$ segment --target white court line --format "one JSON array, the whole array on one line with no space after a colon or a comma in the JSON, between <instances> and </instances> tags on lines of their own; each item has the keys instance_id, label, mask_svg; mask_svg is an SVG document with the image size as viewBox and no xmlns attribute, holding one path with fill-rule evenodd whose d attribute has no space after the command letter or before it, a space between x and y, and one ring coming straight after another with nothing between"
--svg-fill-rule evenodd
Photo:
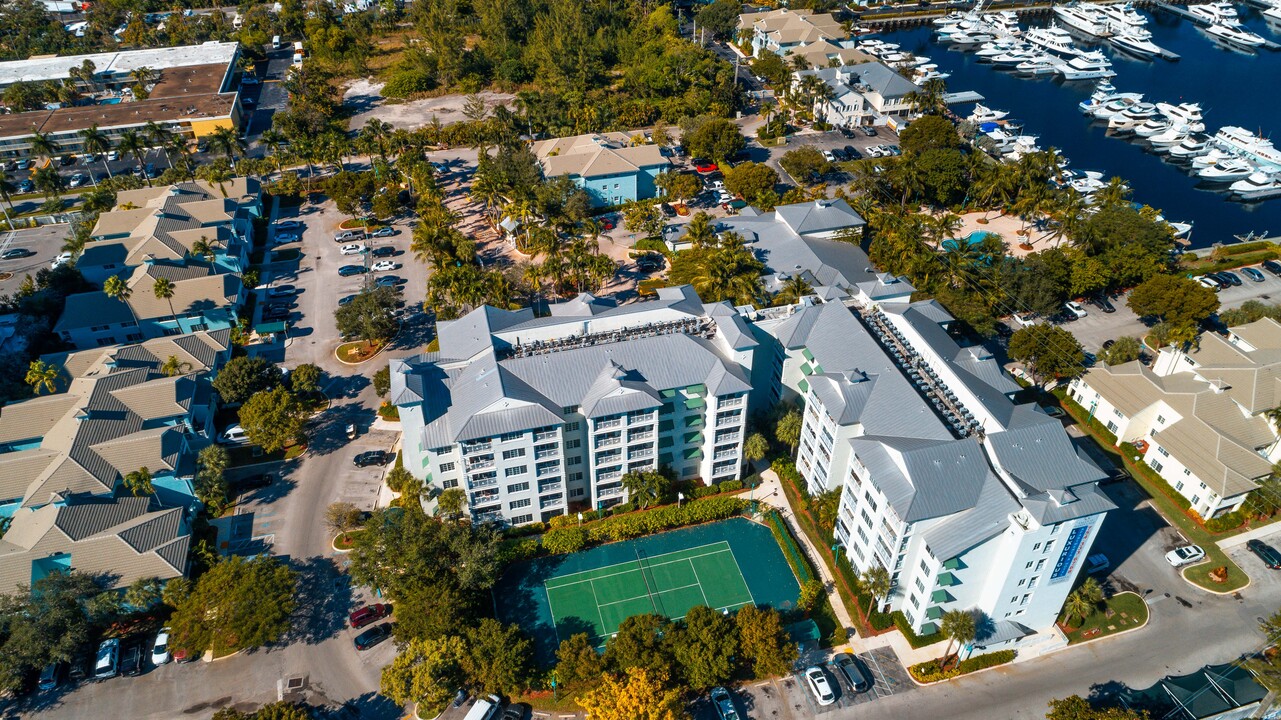
<instances>
[{"instance_id":1,"label":"white court line","mask_svg":"<svg viewBox=\"0 0 1281 720\"><path fill-rule=\"evenodd\" d=\"M592 589L594 602L597 606L598 612L598 618L602 632L606 632L606 627L603 620L603 615L601 612L601 606L598 600L594 587L594 583L591 585Z\"/></svg>"},{"instance_id":2,"label":"white court line","mask_svg":"<svg viewBox=\"0 0 1281 720\"><path fill-rule=\"evenodd\" d=\"M701 581L698 576L698 574L691 559L688 560L690 568L694 575L697 584L703 597L705 606L709 604L704 590L701 585Z\"/></svg>"},{"instance_id":3,"label":"white court line","mask_svg":"<svg viewBox=\"0 0 1281 720\"><path fill-rule=\"evenodd\" d=\"M616 576L636 571L640 567L636 560L632 560L591 570L587 570L556 577L544 583L546 587L557 589L584 582ZM726 545L723 549L659 563L650 562L650 566L671 564L685 560L691 560L695 558L715 555L731 551L727 543L723 542L711 544L690 549L698 549L720 545ZM632 569L624 570L614 573L563 583L554 582L579 575L596 572L615 567L620 567L626 565L634 565ZM685 551L677 551L655 557L661 558L677 554Z\"/></svg>"},{"instance_id":4,"label":"white court line","mask_svg":"<svg viewBox=\"0 0 1281 720\"><path fill-rule=\"evenodd\" d=\"M702 587L697 583L688 585L664 589L655 593L635 596L621 600L603 604L598 604L598 611L600 607L629 602L637 599L649 597L652 595L660 595L663 593L679 590L687 589L690 587Z\"/></svg>"}]
</instances>

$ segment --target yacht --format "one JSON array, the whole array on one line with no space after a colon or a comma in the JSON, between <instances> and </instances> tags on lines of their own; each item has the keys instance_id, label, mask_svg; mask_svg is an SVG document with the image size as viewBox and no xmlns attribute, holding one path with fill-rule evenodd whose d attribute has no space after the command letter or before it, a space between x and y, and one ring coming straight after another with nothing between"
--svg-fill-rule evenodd
<instances>
[{"instance_id":1,"label":"yacht","mask_svg":"<svg viewBox=\"0 0 1281 720\"><path fill-rule=\"evenodd\" d=\"M1050 74L1056 72L1057 68L1057 61L1050 56L1043 54L1039 54L1030 59L1020 63L1014 67L1016 71L1023 74L1037 75Z\"/></svg>"},{"instance_id":2,"label":"yacht","mask_svg":"<svg viewBox=\"0 0 1281 720\"><path fill-rule=\"evenodd\" d=\"M1025 49L1029 46L1019 40L1009 39L1000 39L985 43L973 54L981 61L990 59L1017 49Z\"/></svg>"},{"instance_id":3,"label":"yacht","mask_svg":"<svg viewBox=\"0 0 1281 720\"><path fill-rule=\"evenodd\" d=\"M1093 6L1075 3L1065 6L1055 6L1053 10L1058 20L1065 25L1092 36L1099 37L1106 37L1111 35L1111 26L1106 15Z\"/></svg>"},{"instance_id":4,"label":"yacht","mask_svg":"<svg viewBox=\"0 0 1281 720\"><path fill-rule=\"evenodd\" d=\"M1108 119L1108 129L1116 131L1127 131L1132 130L1157 115L1156 107L1150 103L1136 103L1114 115Z\"/></svg>"},{"instance_id":5,"label":"yacht","mask_svg":"<svg viewBox=\"0 0 1281 720\"><path fill-rule=\"evenodd\" d=\"M1127 26L1122 29L1117 29L1108 40L1113 46L1125 52L1140 58L1144 59L1163 54L1163 50L1151 41L1151 33L1144 28Z\"/></svg>"},{"instance_id":6,"label":"yacht","mask_svg":"<svg viewBox=\"0 0 1281 720\"><path fill-rule=\"evenodd\" d=\"M1241 158L1227 158L1198 171L1197 175L1204 180L1215 182L1230 182L1247 178L1258 170L1257 166Z\"/></svg>"},{"instance_id":7,"label":"yacht","mask_svg":"<svg viewBox=\"0 0 1281 720\"><path fill-rule=\"evenodd\" d=\"M1262 11L1262 14L1268 23L1281 23L1281 5L1274 5Z\"/></svg>"},{"instance_id":8,"label":"yacht","mask_svg":"<svg viewBox=\"0 0 1281 720\"><path fill-rule=\"evenodd\" d=\"M923 84L932 80L944 80L950 77L951 73L939 72L936 65L930 64L929 66L925 66L918 68L913 80L917 83Z\"/></svg>"},{"instance_id":9,"label":"yacht","mask_svg":"<svg viewBox=\"0 0 1281 720\"><path fill-rule=\"evenodd\" d=\"M1255 200L1264 199L1281 195L1281 174L1269 174L1261 172L1256 172L1243 179L1233 182L1229 188L1232 193L1245 200Z\"/></svg>"},{"instance_id":10,"label":"yacht","mask_svg":"<svg viewBox=\"0 0 1281 720\"><path fill-rule=\"evenodd\" d=\"M1068 182L1068 186L1075 190L1082 195L1091 195L1107 185L1100 178L1086 177L1077 177Z\"/></svg>"},{"instance_id":11,"label":"yacht","mask_svg":"<svg viewBox=\"0 0 1281 720\"><path fill-rule=\"evenodd\" d=\"M1013 50L1006 54L997 56L991 59L991 64L996 67L1001 68L1012 68L1024 62L1038 58L1042 55L1038 51L1030 49Z\"/></svg>"},{"instance_id":12,"label":"yacht","mask_svg":"<svg viewBox=\"0 0 1281 720\"><path fill-rule=\"evenodd\" d=\"M1073 58L1058 66L1057 70L1064 79L1069 81L1105 78L1115 77L1116 73L1111 68L1111 63L1106 57L1096 53L1087 53Z\"/></svg>"},{"instance_id":13,"label":"yacht","mask_svg":"<svg viewBox=\"0 0 1281 720\"><path fill-rule=\"evenodd\" d=\"M1147 137L1149 143L1154 151L1163 154L1170 151L1174 147L1181 144L1190 137L1191 132L1186 125L1180 125L1171 123L1164 131Z\"/></svg>"},{"instance_id":14,"label":"yacht","mask_svg":"<svg viewBox=\"0 0 1281 720\"><path fill-rule=\"evenodd\" d=\"M1236 156L1217 147L1210 147L1207 151L1193 158L1191 165L1194 173L1198 172L1221 161L1235 158Z\"/></svg>"},{"instance_id":15,"label":"yacht","mask_svg":"<svg viewBox=\"0 0 1281 720\"><path fill-rule=\"evenodd\" d=\"M1112 23L1114 33L1118 28L1138 28L1147 25L1147 19L1136 11L1128 2L1124 4L1111 4L1098 6L1098 10Z\"/></svg>"},{"instance_id":16,"label":"yacht","mask_svg":"<svg viewBox=\"0 0 1281 720\"><path fill-rule=\"evenodd\" d=\"M1171 121L1161 117L1151 117L1133 128L1133 132L1139 137L1146 138L1150 138L1161 134L1173 128Z\"/></svg>"},{"instance_id":17,"label":"yacht","mask_svg":"<svg viewBox=\"0 0 1281 720\"><path fill-rule=\"evenodd\" d=\"M1022 34L1022 30L1017 13L1009 10L1004 10L996 13L983 14L982 20L988 24L998 35L1003 35L1017 37Z\"/></svg>"},{"instance_id":18,"label":"yacht","mask_svg":"<svg viewBox=\"0 0 1281 720\"><path fill-rule=\"evenodd\" d=\"M1157 110L1174 124L1186 126L1190 132L1202 132L1205 128L1201 106L1196 103L1182 103L1178 104L1156 103Z\"/></svg>"},{"instance_id":19,"label":"yacht","mask_svg":"<svg viewBox=\"0 0 1281 720\"><path fill-rule=\"evenodd\" d=\"M1232 126L1224 126L1215 136L1215 141L1229 150L1261 163L1281 168L1281 152L1276 149L1271 140L1258 136L1243 128Z\"/></svg>"},{"instance_id":20,"label":"yacht","mask_svg":"<svg viewBox=\"0 0 1281 720\"><path fill-rule=\"evenodd\" d=\"M958 32L947 37L947 41L958 46L971 46L994 40L995 36L988 32L977 30L968 32Z\"/></svg>"},{"instance_id":21,"label":"yacht","mask_svg":"<svg viewBox=\"0 0 1281 720\"><path fill-rule=\"evenodd\" d=\"M1066 31L1058 27L1050 27L1046 28L1032 28L1024 35L1028 41L1053 53L1065 56L1074 56L1080 53L1072 44L1072 36Z\"/></svg>"},{"instance_id":22,"label":"yacht","mask_svg":"<svg viewBox=\"0 0 1281 720\"><path fill-rule=\"evenodd\" d=\"M1003 119L1009 115L1008 111L996 110L988 108L980 104L976 104L973 111L967 118L968 121L976 123L992 122Z\"/></svg>"},{"instance_id":23,"label":"yacht","mask_svg":"<svg viewBox=\"0 0 1281 720\"><path fill-rule=\"evenodd\" d=\"M1142 100L1143 95L1139 93L1115 93L1115 87L1106 79L1099 83L1091 97L1079 103L1078 106L1082 113L1093 115L1106 103L1116 100L1129 100L1137 102Z\"/></svg>"},{"instance_id":24,"label":"yacht","mask_svg":"<svg viewBox=\"0 0 1281 720\"><path fill-rule=\"evenodd\" d=\"M1204 154L1208 149L1205 136L1201 135L1190 135L1171 147L1169 151L1171 158L1177 161L1190 161L1194 158Z\"/></svg>"},{"instance_id":25,"label":"yacht","mask_svg":"<svg viewBox=\"0 0 1281 720\"><path fill-rule=\"evenodd\" d=\"M1141 103L1141 94L1138 98L1130 97L1113 97L1100 104L1090 113L1092 116L1101 120L1109 120L1135 105Z\"/></svg>"},{"instance_id":26,"label":"yacht","mask_svg":"<svg viewBox=\"0 0 1281 720\"><path fill-rule=\"evenodd\" d=\"M1187 9L1191 14L1212 24L1223 22L1233 22L1237 20L1238 16L1236 9L1231 3L1222 1L1203 4L1189 5Z\"/></svg>"},{"instance_id":27,"label":"yacht","mask_svg":"<svg viewBox=\"0 0 1281 720\"><path fill-rule=\"evenodd\" d=\"M1250 48L1258 47L1264 45L1267 40L1238 23L1234 22L1230 24L1225 22L1219 22L1204 28L1206 32L1216 38L1235 45Z\"/></svg>"}]
</instances>

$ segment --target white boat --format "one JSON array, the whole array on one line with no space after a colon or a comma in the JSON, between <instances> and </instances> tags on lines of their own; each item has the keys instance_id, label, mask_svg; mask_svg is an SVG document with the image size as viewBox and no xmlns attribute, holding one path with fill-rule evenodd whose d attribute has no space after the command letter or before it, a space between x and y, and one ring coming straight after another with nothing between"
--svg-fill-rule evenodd
<instances>
[{"instance_id":1,"label":"white boat","mask_svg":"<svg viewBox=\"0 0 1281 720\"><path fill-rule=\"evenodd\" d=\"M976 104L973 111L967 118L970 122L978 123L991 122L1005 118L1009 115L1008 111L997 110L991 109L980 104Z\"/></svg>"},{"instance_id":2,"label":"white boat","mask_svg":"<svg viewBox=\"0 0 1281 720\"><path fill-rule=\"evenodd\" d=\"M1092 36L1099 37L1106 37L1111 35L1111 26L1106 15L1102 14L1095 6L1083 5L1074 3L1066 6L1055 6L1053 10L1058 20L1065 25Z\"/></svg>"},{"instance_id":3,"label":"white boat","mask_svg":"<svg viewBox=\"0 0 1281 720\"><path fill-rule=\"evenodd\" d=\"M1014 50L1006 54L997 56L991 59L991 64L998 68L1013 68L1021 63L1036 59L1043 54L1030 48L1022 50Z\"/></svg>"},{"instance_id":4,"label":"white boat","mask_svg":"<svg viewBox=\"0 0 1281 720\"><path fill-rule=\"evenodd\" d=\"M1032 28L1025 34L1025 38L1031 43L1056 54L1070 57L1079 54L1079 50L1072 44L1072 36L1066 31L1058 27L1050 27L1046 28Z\"/></svg>"},{"instance_id":5,"label":"white boat","mask_svg":"<svg viewBox=\"0 0 1281 720\"><path fill-rule=\"evenodd\" d=\"M1186 103L1172 104L1163 102L1156 104L1157 110L1175 125L1182 125L1192 132L1202 132L1205 128L1203 117L1203 111L1198 103Z\"/></svg>"},{"instance_id":6,"label":"white boat","mask_svg":"<svg viewBox=\"0 0 1281 720\"><path fill-rule=\"evenodd\" d=\"M1107 185L1101 179L1086 177L1079 177L1069 181L1068 186L1075 190L1082 195L1091 195Z\"/></svg>"},{"instance_id":7,"label":"white boat","mask_svg":"<svg viewBox=\"0 0 1281 720\"><path fill-rule=\"evenodd\" d=\"M943 80L949 78L952 74L937 71L936 65L934 69L924 70L919 71L914 77L914 81L918 83L923 84L932 80Z\"/></svg>"},{"instance_id":8,"label":"white boat","mask_svg":"<svg viewBox=\"0 0 1281 720\"><path fill-rule=\"evenodd\" d=\"M974 55L981 60L993 58L1000 55L1005 54L1013 50L1024 49L1028 47L1025 43L1012 39L1000 39L982 44L980 48L974 52Z\"/></svg>"},{"instance_id":9,"label":"white boat","mask_svg":"<svg viewBox=\"0 0 1281 720\"><path fill-rule=\"evenodd\" d=\"M1189 138L1191 133L1185 125L1170 124L1165 130L1154 135L1147 136L1148 141L1155 152L1164 153L1169 152L1171 148L1182 143L1185 139Z\"/></svg>"},{"instance_id":10,"label":"white boat","mask_svg":"<svg viewBox=\"0 0 1281 720\"><path fill-rule=\"evenodd\" d=\"M1199 5L1189 5L1187 9L1192 15L1212 23L1229 22L1236 21L1238 17L1235 7L1230 2L1213 2Z\"/></svg>"},{"instance_id":11,"label":"white boat","mask_svg":"<svg viewBox=\"0 0 1281 720\"><path fill-rule=\"evenodd\" d=\"M1187 223L1166 221L1166 224L1170 226L1176 238L1185 238L1189 235L1193 228L1192 223Z\"/></svg>"},{"instance_id":12,"label":"white boat","mask_svg":"<svg viewBox=\"0 0 1281 720\"><path fill-rule=\"evenodd\" d=\"M1110 4L1097 6L1099 10L1113 25L1113 32L1120 28L1135 28L1147 25L1147 19L1136 11L1128 2L1124 4Z\"/></svg>"},{"instance_id":13,"label":"white boat","mask_svg":"<svg viewBox=\"0 0 1281 720\"><path fill-rule=\"evenodd\" d=\"M1108 129L1115 131L1125 131L1132 130L1157 114L1155 106L1150 103L1136 103L1108 119Z\"/></svg>"},{"instance_id":14,"label":"white boat","mask_svg":"<svg viewBox=\"0 0 1281 720\"><path fill-rule=\"evenodd\" d=\"M1159 117L1151 117L1133 128L1134 135L1144 138L1150 138L1162 134L1173 127L1169 120Z\"/></svg>"},{"instance_id":15,"label":"white boat","mask_svg":"<svg viewBox=\"0 0 1281 720\"><path fill-rule=\"evenodd\" d=\"M1047 55L1042 54L1026 61L1022 62L1015 66L1016 71L1023 74L1037 75L1050 74L1056 72L1057 66L1056 61Z\"/></svg>"},{"instance_id":16,"label":"white boat","mask_svg":"<svg viewBox=\"0 0 1281 720\"><path fill-rule=\"evenodd\" d=\"M1113 85L1106 79L1100 82L1096 87L1090 98L1079 102L1078 107L1082 113L1093 115L1101 106L1109 101L1131 95L1136 102L1142 100L1142 95L1135 93L1117 94Z\"/></svg>"},{"instance_id":17,"label":"white boat","mask_svg":"<svg viewBox=\"0 0 1281 720\"><path fill-rule=\"evenodd\" d=\"M1169 153L1172 158L1178 160L1190 160L1207 152L1208 148L1206 142L1206 137L1197 135L1192 135L1185 138L1175 145L1170 148Z\"/></svg>"},{"instance_id":18,"label":"white boat","mask_svg":"<svg viewBox=\"0 0 1281 720\"><path fill-rule=\"evenodd\" d=\"M1099 53L1084 53L1070 59L1057 67L1059 74L1066 80L1083 80L1115 77L1116 73L1111 68L1111 63L1106 57Z\"/></svg>"},{"instance_id":19,"label":"white boat","mask_svg":"<svg viewBox=\"0 0 1281 720\"><path fill-rule=\"evenodd\" d=\"M1112 96L1097 105L1089 114L1101 120L1108 120L1142 101L1142 95L1137 93L1127 93L1122 96Z\"/></svg>"},{"instance_id":20,"label":"white boat","mask_svg":"<svg viewBox=\"0 0 1281 720\"><path fill-rule=\"evenodd\" d=\"M1214 137L1215 142L1227 149L1254 161L1270 166L1281 168L1281 152L1276 149L1271 140L1258 136L1243 128L1234 126L1224 126Z\"/></svg>"},{"instance_id":21,"label":"white boat","mask_svg":"<svg viewBox=\"0 0 1281 720\"><path fill-rule=\"evenodd\" d=\"M975 45L995 39L995 36L988 32L982 31L973 31L969 32L960 32L950 35L946 38L948 42L958 46L968 46Z\"/></svg>"},{"instance_id":22,"label":"white boat","mask_svg":"<svg viewBox=\"0 0 1281 720\"><path fill-rule=\"evenodd\" d=\"M1206 32L1216 38L1235 45L1250 48L1262 46L1266 40L1238 23L1231 24L1220 22L1205 28Z\"/></svg>"},{"instance_id":23,"label":"white boat","mask_svg":"<svg viewBox=\"0 0 1281 720\"><path fill-rule=\"evenodd\" d=\"M1191 165L1194 173L1224 160L1231 159L1235 157L1232 153L1224 151L1220 148L1211 146L1208 150L1200 155L1193 158Z\"/></svg>"},{"instance_id":24,"label":"white boat","mask_svg":"<svg viewBox=\"0 0 1281 720\"><path fill-rule=\"evenodd\" d=\"M995 13L984 14L981 19L985 22L998 34L1016 37L1022 35L1022 30L1017 13L1009 10L1005 10Z\"/></svg>"},{"instance_id":25,"label":"white boat","mask_svg":"<svg viewBox=\"0 0 1281 720\"><path fill-rule=\"evenodd\" d=\"M1262 14L1269 23L1281 23L1281 5L1274 5L1262 11Z\"/></svg>"},{"instance_id":26,"label":"white boat","mask_svg":"<svg viewBox=\"0 0 1281 720\"><path fill-rule=\"evenodd\" d=\"M1241 158L1228 158L1206 167L1197 172L1198 176L1208 181L1219 182L1229 182L1244 179L1258 170L1257 166Z\"/></svg>"},{"instance_id":27,"label":"white boat","mask_svg":"<svg viewBox=\"0 0 1281 720\"><path fill-rule=\"evenodd\" d=\"M1281 174L1256 172L1243 179L1233 182L1230 187L1230 191L1241 198L1247 200L1264 199L1281 195Z\"/></svg>"},{"instance_id":28,"label":"white boat","mask_svg":"<svg viewBox=\"0 0 1281 720\"><path fill-rule=\"evenodd\" d=\"M1126 26L1115 31L1109 39L1110 43L1115 47L1132 55L1142 58L1148 58L1163 54L1164 50L1151 41L1151 33L1144 28Z\"/></svg>"}]
</instances>

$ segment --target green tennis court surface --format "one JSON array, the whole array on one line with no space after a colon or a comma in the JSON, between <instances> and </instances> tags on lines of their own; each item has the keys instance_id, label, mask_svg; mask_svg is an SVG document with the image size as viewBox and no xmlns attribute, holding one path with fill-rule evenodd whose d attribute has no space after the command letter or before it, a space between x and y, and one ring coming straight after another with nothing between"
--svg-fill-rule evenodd
<instances>
[{"instance_id":1,"label":"green tennis court surface","mask_svg":"<svg viewBox=\"0 0 1281 720\"><path fill-rule=\"evenodd\" d=\"M716 609L733 609L753 603L753 598L728 542L720 542L654 556L647 556L638 552L636 560L556 577L546 581L545 586L554 622L559 628L571 619L576 630L581 631L584 624L590 627L589 635L599 643L612 634L627 617L654 612L672 619L681 619L692 606L703 605Z\"/></svg>"}]
</instances>

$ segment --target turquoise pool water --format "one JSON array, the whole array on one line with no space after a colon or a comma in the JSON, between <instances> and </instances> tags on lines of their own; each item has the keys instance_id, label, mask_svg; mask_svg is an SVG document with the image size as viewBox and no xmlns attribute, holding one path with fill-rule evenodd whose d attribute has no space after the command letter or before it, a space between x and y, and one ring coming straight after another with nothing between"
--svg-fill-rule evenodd
<instances>
[{"instance_id":1,"label":"turquoise pool water","mask_svg":"<svg viewBox=\"0 0 1281 720\"><path fill-rule=\"evenodd\" d=\"M109 105L120 104L121 100L120 98L110 98L103 100L98 103L99 104Z\"/></svg>"},{"instance_id":2,"label":"turquoise pool water","mask_svg":"<svg viewBox=\"0 0 1281 720\"><path fill-rule=\"evenodd\" d=\"M966 245L971 246L981 243L990 233L986 231L974 231L964 238ZM956 240L951 239L943 240L942 247L946 250L955 250L957 247Z\"/></svg>"}]
</instances>

